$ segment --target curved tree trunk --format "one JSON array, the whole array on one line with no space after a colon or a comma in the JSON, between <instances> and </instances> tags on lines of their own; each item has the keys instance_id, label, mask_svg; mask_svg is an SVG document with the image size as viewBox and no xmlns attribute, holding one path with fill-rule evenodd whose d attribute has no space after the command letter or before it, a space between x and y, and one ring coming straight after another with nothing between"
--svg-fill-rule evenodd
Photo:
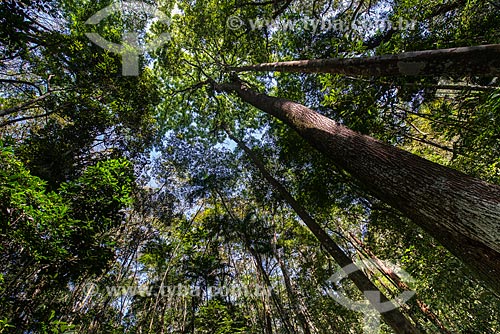
<instances>
[{"instance_id":1,"label":"curved tree trunk","mask_svg":"<svg viewBox=\"0 0 500 334\"><path fill-rule=\"evenodd\" d=\"M267 63L238 67L230 67L229 71L235 72L252 71L267 71L313 73L327 73L368 76L399 76L403 75L416 76L434 76L445 75L449 76L476 75L496 76L500 74L500 44L478 46L408 52L399 54L345 59L337 58L290 61L285 62Z\"/></svg>"},{"instance_id":2,"label":"curved tree trunk","mask_svg":"<svg viewBox=\"0 0 500 334\"><path fill-rule=\"evenodd\" d=\"M365 186L372 194L400 211L420 226L466 264L480 278L496 291L500 293L500 187L482 181L452 169L440 165L379 141L371 137L357 133L314 111L300 104L284 99L267 96L253 91L240 82L235 83L215 85L216 89L227 92L235 92L245 101L291 126L309 143L332 160L334 164L348 172Z\"/></svg>"},{"instance_id":3,"label":"curved tree trunk","mask_svg":"<svg viewBox=\"0 0 500 334\"><path fill-rule=\"evenodd\" d=\"M354 265L352 261L311 216L305 210L286 189L286 188L269 173L263 164L252 151L247 146L228 131L226 130L228 136L238 144L247 154L264 177L279 193L295 212L302 220L332 257L342 268ZM379 307L382 303L392 303L369 279L360 269L349 274L348 276L356 286L365 296L370 302L373 307L378 311ZM391 310L381 313L382 318L397 334L412 334L420 333L400 311L395 305ZM367 293L365 292L378 292L378 294Z\"/></svg>"}]
</instances>

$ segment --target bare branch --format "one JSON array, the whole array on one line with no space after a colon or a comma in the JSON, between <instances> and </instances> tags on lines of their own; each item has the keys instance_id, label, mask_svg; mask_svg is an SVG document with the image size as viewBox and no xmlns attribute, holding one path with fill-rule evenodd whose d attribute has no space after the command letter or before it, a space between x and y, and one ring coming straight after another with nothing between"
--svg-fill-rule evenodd
<instances>
[{"instance_id":1,"label":"bare branch","mask_svg":"<svg viewBox=\"0 0 500 334\"><path fill-rule=\"evenodd\" d=\"M0 124L0 128L19 122L29 120L45 117L55 113L55 111L51 111L44 114L22 117L16 119L10 120Z\"/></svg>"},{"instance_id":2,"label":"bare branch","mask_svg":"<svg viewBox=\"0 0 500 334\"><path fill-rule=\"evenodd\" d=\"M45 99L52 94L52 90L51 92L48 92L29 101L14 107L9 108L1 110L0 111L0 117L15 113L23 110L32 105Z\"/></svg>"}]
</instances>

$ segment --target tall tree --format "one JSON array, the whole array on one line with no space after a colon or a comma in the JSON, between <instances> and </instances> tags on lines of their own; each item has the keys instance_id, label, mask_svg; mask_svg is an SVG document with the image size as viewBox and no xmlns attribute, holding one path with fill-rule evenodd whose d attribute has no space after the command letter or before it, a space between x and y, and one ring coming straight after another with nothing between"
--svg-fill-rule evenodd
<instances>
[{"instance_id":1,"label":"tall tree","mask_svg":"<svg viewBox=\"0 0 500 334\"><path fill-rule=\"evenodd\" d=\"M417 278L413 286L422 302L433 307L441 322L430 323L417 308L400 309L419 329L433 333L443 327L454 333L498 333L498 299L470 276L465 267L435 240L397 211L368 193L354 177L334 167L325 155L313 149L289 127L230 94L218 94L207 83L212 77L223 83L230 67L296 59L344 58L500 43L498 5L493 1L470 0L374 1L349 1L145 0L129 3L94 26L84 22L114 0L0 0L0 142L0 207L0 332L81 333L267 333L312 331L341 333L361 330L360 315L338 304L326 293L335 264L318 241L248 161L217 129L222 123L241 133L273 160L265 166L321 226L350 259L360 255L340 232L350 231L379 257L391 259ZM497 79L466 74L451 80L446 74L464 70L456 66L444 75L438 65L426 68L440 76L353 77L348 75L247 72L241 76L258 90L300 103L352 129L492 183L500 183L498 130L500 110ZM172 40L154 53L138 58L142 73L137 77L121 77L122 56L102 50L84 35L91 31L119 44L126 33L139 32L139 39L152 42L159 34L169 32ZM304 23L330 20L361 24L361 29L307 29ZM156 6L171 19L169 25L138 14L133 4ZM366 273L388 297L399 293L384 276ZM378 26L379 21L393 21L416 20L413 31ZM276 293L255 295L254 286L271 286ZM230 29L227 19L236 16L242 20L242 29ZM347 292L360 297L360 291L347 281ZM393 333L384 322L380 332ZM263 22L261 29L251 23Z\"/></svg>"},{"instance_id":2,"label":"tall tree","mask_svg":"<svg viewBox=\"0 0 500 334\"><path fill-rule=\"evenodd\" d=\"M330 73L350 75L377 76L399 76L403 75L422 76L435 76L444 75L449 76L472 75L480 75L495 76L500 74L500 44L478 46L408 52L392 55L341 59L337 58L327 59L302 60L259 64L239 67L229 67L228 70L233 72L258 71L295 72L308 73Z\"/></svg>"},{"instance_id":3,"label":"tall tree","mask_svg":"<svg viewBox=\"0 0 500 334\"><path fill-rule=\"evenodd\" d=\"M302 105L288 100L269 96L253 91L235 77L233 83L215 84L216 91L235 92L240 98L267 113L283 121L294 129L314 147L330 157L336 165L344 169L357 179L377 197L399 210L422 227L471 268L475 273L495 290L500 292L500 245L498 240L500 205L500 186L492 185L454 170L429 161L361 134L357 133Z\"/></svg>"},{"instance_id":4,"label":"tall tree","mask_svg":"<svg viewBox=\"0 0 500 334\"><path fill-rule=\"evenodd\" d=\"M226 131L229 137L236 142L241 149L243 149L264 177L279 193L303 221L337 263L342 267L353 265L352 261L321 227L293 197L265 168L265 167L258 157L240 140L233 135L228 131ZM378 296L374 298L372 294L364 294L375 309L380 312L379 303L391 303L383 293L359 270L357 270L347 275L363 293L370 291L378 291ZM389 311L380 313L385 322L398 333L420 333L403 314L395 307Z\"/></svg>"}]
</instances>

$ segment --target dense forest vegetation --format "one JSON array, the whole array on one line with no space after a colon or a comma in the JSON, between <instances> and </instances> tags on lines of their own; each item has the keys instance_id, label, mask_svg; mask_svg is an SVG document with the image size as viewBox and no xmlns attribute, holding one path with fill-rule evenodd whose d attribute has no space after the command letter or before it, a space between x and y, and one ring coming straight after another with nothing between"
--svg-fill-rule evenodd
<instances>
[{"instance_id":1,"label":"dense forest vegetation","mask_svg":"<svg viewBox=\"0 0 500 334\"><path fill-rule=\"evenodd\" d=\"M497 0L350 0L208 0L202 1L2 0L0 10L0 333L287 333L435 333L492 334L500 332L500 5ZM380 311L380 328L366 314ZM361 306L357 309L339 301L339 295Z\"/></svg>"}]
</instances>

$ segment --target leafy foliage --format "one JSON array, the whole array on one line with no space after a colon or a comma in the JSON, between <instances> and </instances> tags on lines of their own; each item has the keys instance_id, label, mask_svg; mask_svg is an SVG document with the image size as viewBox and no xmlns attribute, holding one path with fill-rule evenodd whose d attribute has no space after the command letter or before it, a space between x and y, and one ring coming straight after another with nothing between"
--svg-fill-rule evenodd
<instances>
[{"instance_id":1,"label":"leafy foliage","mask_svg":"<svg viewBox=\"0 0 500 334\"><path fill-rule=\"evenodd\" d=\"M362 315L338 305L328 294L338 287L327 280L338 269L301 221L222 130L228 128L258 153L269 171L289 190L353 260L377 257L395 262L414 277L417 298L401 309L416 326L426 332L491 333L499 332L499 299L429 235L370 194L367 188L315 151L287 126L216 87L231 80L230 66L285 60L394 54L405 51L499 43L499 16L496 1L362 1L342 2L326 0L312 1L143 1L168 15L170 24L145 20L139 15L113 14L94 27L84 22L112 1L1 1L0 5L0 137L0 333L336 333L360 333L363 321ZM355 130L492 183L500 184L499 135L500 96L497 77L414 77L365 78L330 75L243 73L239 78L254 89L302 103ZM119 44L125 32L141 31L141 39L149 42L165 31L172 37L164 46L139 58L140 76L122 77L122 56L100 49L84 35L94 31ZM373 29L369 31L307 28L305 22L327 20L364 25L379 19L415 21L415 30ZM380 272L366 272L388 296L397 296L402 290ZM346 282L343 287L353 299L362 297L353 285ZM275 23L270 27L251 28L258 18ZM240 29L230 29L228 19L238 17L242 22ZM392 331L384 324L382 333Z\"/></svg>"}]
</instances>

